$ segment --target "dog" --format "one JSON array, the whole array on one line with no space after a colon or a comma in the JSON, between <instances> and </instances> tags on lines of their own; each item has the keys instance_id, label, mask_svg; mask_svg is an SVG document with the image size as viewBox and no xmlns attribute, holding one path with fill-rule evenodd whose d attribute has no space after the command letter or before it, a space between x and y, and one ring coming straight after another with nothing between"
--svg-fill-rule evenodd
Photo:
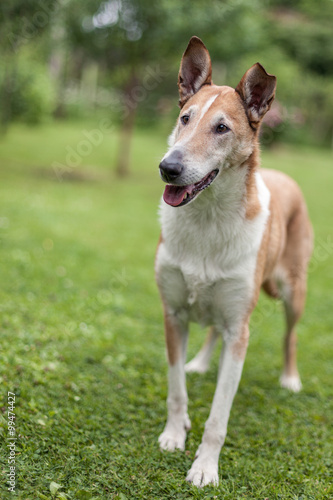
<instances>
[{"instance_id":1,"label":"dog","mask_svg":"<svg viewBox=\"0 0 333 500\"><path fill-rule=\"evenodd\" d=\"M187 476L188 481L200 488L209 484L218 485L218 463L220 451L225 441L230 410L240 380L249 339L249 318L258 300L261 287L272 297L281 298L284 304L286 319L284 367L280 381L282 386L295 392L302 388L296 362L296 335L295 326L303 311L306 292L307 267L313 248L313 235L304 198L297 184L283 173L272 170L262 170L259 165L259 131L261 122L275 97L276 77L267 73L259 63L254 64L244 75L235 89L213 84L209 51L198 37L192 37L182 57L178 78L180 115L169 140L169 148L159 165L160 176L166 185L160 207L161 231L155 262L156 278L163 305L166 342L169 367L168 374L167 423L159 439L160 449L172 451L185 448L186 433L191 427L187 409L188 398L184 371L206 371L215 340L222 335L223 343L216 389L210 413L196 457ZM189 321L211 327L207 342L197 356L185 367Z\"/></svg>"}]
</instances>

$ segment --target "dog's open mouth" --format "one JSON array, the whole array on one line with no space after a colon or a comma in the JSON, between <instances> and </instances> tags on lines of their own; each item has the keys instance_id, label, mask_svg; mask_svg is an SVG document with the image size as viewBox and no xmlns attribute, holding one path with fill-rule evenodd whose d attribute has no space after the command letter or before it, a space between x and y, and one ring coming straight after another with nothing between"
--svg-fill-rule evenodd
<instances>
[{"instance_id":1,"label":"dog's open mouth","mask_svg":"<svg viewBox=\"0 0 333 500\"><path fill-rule=\"evenodd\" d=\"M198 182L194 184L184 186L180 186L172 185L168 184L165 189L163 196L164 201L168 204L174 207L179 207L184 205L188 203L194 199L198 194L209 186L213 182L217 175L219 171L218 169L215 169Z\"/></svg>"}]
</instances>

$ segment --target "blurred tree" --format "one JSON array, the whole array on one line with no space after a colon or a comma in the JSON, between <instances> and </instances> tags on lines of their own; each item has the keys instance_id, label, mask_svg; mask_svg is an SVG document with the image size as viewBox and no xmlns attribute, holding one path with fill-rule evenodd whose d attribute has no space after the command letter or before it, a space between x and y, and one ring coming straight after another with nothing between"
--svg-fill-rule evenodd
<instances>
[{"instance_id":1,"label":"blurred tree","mask_svg":"<svg viewBox=\"0 0 333 500\"><path fill-rule=\"evenodd\" d=\"M306 123L311 132L311 136L319 141L328 143L331 139L333 145L333 103L332 99L333 71L333 2L329 0L318 2L314 0L298 0L294 2L286 0L270 0L270 7L268 11L271 21L271 33L272 43L279 47L290 60L299 67L299 78L289 86L297 89L297 104L302 111Z\"/></svg>"},{"instance_id":2,"label":"blurred tree","mask_svg":"<svg viewBox=\"0 0 333 500\"><path fill-rule=\"evenodd\" d=\"M12 115L17 116L21 111L17 103L17 99L24 86L28 86L28 94L30 91L30 98L34 100L34 92L33 87L29 86L29 78L27 74L24 78L18 69L18 58L19 54L26 45L37 40L46 31L50 28L52 21L52 17L58 8L58 4L57 0L45 0L41 1L29 0L12 0L9 2L2 2L0 5L0 42L2 57L2 65L3 73L0 82L0 93L2 105L0 115L2 128L5 129L12 119Z\"/></svg>"},{"instance_id":3,"label":"blurred tree","mask_svg":"<svg viewBox=\"0 0 333 500\"><path fill-rule=\"evenodd\" d=\"M119 151L116 169L119 175L128 174L130 144L137 107L149 90L154 87L154 77L158 84L167 77L167 69L173 62L177 53L177 65L181 54L185 49L187 42L193 34L201 36L209 46L211 51L225 61L230 60L241 51L255 50L262 38L261 19L257 12L260 2L254 0L250 7L246 0L220 2L216 0L211 2L208 9L203 8L202 1L196 0L162 0L158 3L147 0L109 0L101 3L97 0L88 0L83 4L78 0L72 0L65 5L66 12L65 19L68 44L72 54L83 50L86 57L98 62L111 71L115 71L120 77L118 82L123 96ZM176 75L173 76L176 89ZM80 59L82 66L84 61Z\"/></svg>"},{"instance_id":4,"label":"blurred tree","mask_svg":"<svg viewBox=\"0 0 333 500\"><path fill-rule=\"evenodd\" d=\"M43 110L51 109L45 98L47 86L39 94L36 82L37 77L42 81L42 64L45 74L49 71L57 87L57 103L54 110L55 117L65 117L70 108L66 100L68 88L76 81L79 88L89 87L89 97L81 107L94 99L100 85L114 89L111 114L117 112L121 120L116 171L125 176L129 169L130 143L136 116L153 122L158 100L163 96L164 108L170 94L177 101L176 77L181 55L192 34L201 37L210 50L214 66L214 80L235 86L247 67L259 60L272 72L278 75L278 99L293 114L301 118L312 137L324 142L333 131L333 105L331 96L333 81L333 0L254 0L250 3L246 0L213 0L206 5L200 0L162 0L155 2L143 0L12 0L0 5L0 40L1 44L0 77L0 89L3 102L1 120L6 123L18 116L35 121ZM25 64L21 67L20 56Z\"/></svg>"}]
</instances>

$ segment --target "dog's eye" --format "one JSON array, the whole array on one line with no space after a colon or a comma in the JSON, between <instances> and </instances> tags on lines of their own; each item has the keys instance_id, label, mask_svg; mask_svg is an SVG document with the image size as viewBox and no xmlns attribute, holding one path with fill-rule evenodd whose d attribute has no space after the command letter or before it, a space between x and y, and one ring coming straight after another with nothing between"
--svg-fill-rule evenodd
<instances>
[{"instance_id":1,"label":"dog's eye","mask_svg":"<svg viewBox=\"0 0 333 500\"><path fill-rule=\"evenodd\" d=\"M216 132L220 134L222 134L228 131L230 129L224 124L219 124L216 128Z\"/></svg>"},{"instance_id":2,"label":"dog's eye","mask_svg":"<svg viewBox=\"0 0 333 500\"><path fill-rule=\"evenodd\" d=\"M186 125L188 122L190 118L190 116L188 115L183 115L180 119L183 125Z\"/></svg>"}]
</instances>

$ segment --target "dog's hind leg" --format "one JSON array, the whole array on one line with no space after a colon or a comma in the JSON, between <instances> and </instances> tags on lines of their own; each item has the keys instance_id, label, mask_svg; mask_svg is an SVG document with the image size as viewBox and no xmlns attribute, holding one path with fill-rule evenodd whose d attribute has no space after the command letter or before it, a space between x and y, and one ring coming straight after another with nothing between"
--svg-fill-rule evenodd
<instances>
[{"instance_id":1,"label":"dog's hind leg","mask_svg":"<svg viewBox=\"0 0 333 500\"><path fill-rule=\"evenodd\" d=\"M284 369L280 381L281 386L296 392L300 391L302 386L297 367L296 352L297 337L296 334L296 324L302 314L305 303L307 282L307 268L309 259L312 252L313 240L313 236L312 229L308 221L305 206L301 206L300 210L295 214L288 227L287 245L281 263L284 279L281 288L281 295L284 305L286 321L286 331L284 343Z\"/></svg>"},{"instance_id":2,"label":"dog's hind leg","mask_svg":"<svg viewBox=\"0 0 333 500\"><path fill-rule=\"evenodd\" d=\"M297 367L297 342L296 325L302 314L304 308L305 300L306 288L304 280L298 278L293 281L290 287L286 286L281 294L284 305L286 322L286 330L284 342L284 368L280 380L281 386L295 392L299 392L302 386Z\"/></svg>"},{"instance_id":3,"label":"dog's hind leg","mask_svg":"<svg viewBox=\"0 0 333 500\"><path fill-rule=\"evenodd\" d=\"M284 341L284 369L280 379L280 385L297 393L301 388L301 383L297 368L296 355L296 347L297 341L296 328L296 324L300 317L304 308L305 294L302 290L302 280L296 280L288 279L288 272L280 269L279 284L277 285L274 280L267 280L263 285L263 289L271 298L281 298L284 305L286 325L286 331Z\"/></svg>"},{"instance_id":4,"label":"dog's hind leg","mask_svg":"<svg viewBox=\"0 0 333 500\"><path fill-rule=\"evenodd\" d=\"M208 370L211 357L217 340L220 336L219 332L217 332L215 328L211 327L208 332L204 344L201 349L195 357L189 362L185 366L186 372L191 372L204 373Z\"/></svg>"},{"instance_id":5,"label":"dog's hind leg","mask_svg":"<svg viewBox=\"0 0 333 500\"><path fill-rule=\"evenodd\" d=\"M173 451L177 449L185 450L186 431L191 428L191 423L187 411L188 398L187 394L185 372L185 363L188 333L188 324L180 320L177 316L170 314L166 309L164 314L165 324L165 330L168 358L169 365L168 378L168 396L167 401L168 413L167 422L164 431L159 437L160 448L164 450Z\"/></svg>"}]
</instances>

